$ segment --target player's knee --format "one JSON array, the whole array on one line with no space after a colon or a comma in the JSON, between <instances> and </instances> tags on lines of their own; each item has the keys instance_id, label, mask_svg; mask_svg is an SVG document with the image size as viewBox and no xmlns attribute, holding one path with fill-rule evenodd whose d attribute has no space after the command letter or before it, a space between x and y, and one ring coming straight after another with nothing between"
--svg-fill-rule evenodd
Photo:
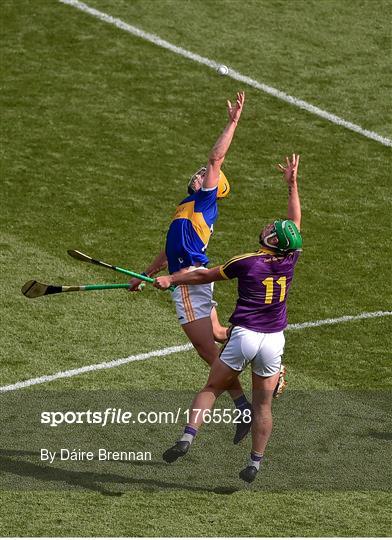
<instances>
[{"instance_id":1,"label":"player's knee","mask_svg":"<svg viewBox=\"0 0 392 540\"><path fill-rule=\"evenodd\" d=\"M208 381L208 382L204 388L204 391L209 392L211 392L217 397L226 390L224 389L226 388L221 387L223 386L214 381Z\"/></svg>"},{"instance_id":2,"label":"player's knee","mask_svg":"<svg viewBox=\"0 0 392 540\"><path fill-rule=\"evenodd\" d=\"M193 343L194 346L200 357L206 361L211 366L218 357L218 350L214 343L213 346L207 346L204 344L197 344Z\"/></svg>"}]
</instances>

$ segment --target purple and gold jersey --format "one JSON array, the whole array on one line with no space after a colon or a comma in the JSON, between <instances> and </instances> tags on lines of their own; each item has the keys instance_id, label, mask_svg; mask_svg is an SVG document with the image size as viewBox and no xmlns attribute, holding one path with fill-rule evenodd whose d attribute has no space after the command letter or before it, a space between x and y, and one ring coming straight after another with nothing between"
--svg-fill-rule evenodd
<instances>
[{"instance_id":1,"label":"purple and gold jersey","mask_svg":"<svg viewBox=\"0 0 392 540\"><path fill-rule=\"evenodd\" d=\"M287 325L287 297L300 251L291 252L284 256L275 254L272 250L262 248L258 252L238 256L231 259L219 269L225 279L238 278L238 297L236 307L229 320L234 325L249 329L257 332L270 333L282 331Z\"/></svg>"},{"instance_id":2,"label":"purple and gold jersey","mask_svg":"<svg viewBox=\"0 0 392 540\"><path fill-rule=\"evenodd\" d=\"M210 237L213 231L213 225L217 219L218 215L217 202L217 195L218 187L212 189L200 190L187 197L181 202L177 208L167 234L165 251L167 256L169 272L173 273L179 270L193 265L196 263L206 265L209 261L205 252L207 248Z\"/></svg>"}]
</instances>

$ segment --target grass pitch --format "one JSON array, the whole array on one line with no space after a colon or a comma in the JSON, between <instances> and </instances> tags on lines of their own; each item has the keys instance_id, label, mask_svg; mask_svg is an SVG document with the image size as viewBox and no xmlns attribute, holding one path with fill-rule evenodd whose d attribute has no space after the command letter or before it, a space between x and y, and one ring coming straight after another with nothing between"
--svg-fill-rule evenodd
<instances>
[{"instance_id":1,"label":"grass pitch","mask_svg":"<svg viewBox=\"0 0 392 540\"><path fill-rule=\"evenodd\" d=\"M225 100L236 93L239 84L58 2L17 0L2 2L1 131L3 198L1 251L3 304L0 385L187 342L176 322L169 295L148 288L138 296L120 292L82 293L27 301L19 289L28 279L67 284L117 280L112 273L70 260L65 251L71 247L124 267L142 271L161 247L176 203L182 198L189 175L203 162L225 122ZM184 536L390 536L388 514L390 477L376 474L387 460L390 419L386 405L390 385L390 317L288 332L286 353L291 393L275 406L276 428L271 441L264 475L248 490L235 480L250 445L232 448L229 433L207 428L187 463L165 469L159 455L180 428L141 431L141 441L155 441L154 462L141 467L110 463L108 471L78 463L63 471L38 462L33 428L26 448L16 437L24 429L2 429L0 467L2 481L0 531L1 535L82 536ZM250 88L245 88L247 99L243 115L224 167L234 192L223 204L209 252L212 265L254 248L262 224L285 214L287 195L273 164L292 151L300 152L304 247L289 300L290 323L390 309L390 206L389 193L390 149ZM184 47L388 137L392 136L389 101L390 2L248 2L240 8L232 2L116 2L95 0L88 4ZM192 351L100 371L14 393L15 409L1 422L5 427L34 409L31 405L51 391L125 391L135 397L165 391L195 392L206 378L206 368ZM215 286L222 321L227 320L235 301L235 283L225 283ZM309 410L318 412L322 429L312 431ZM320 480L312 468L321 463ZM295 426L308 444L302 447ZM354 456L357 477L350 476ZM301 402L301 391L314 401ZM250 374L243 374L246 388Z\"/></svg>"}]
</instances>

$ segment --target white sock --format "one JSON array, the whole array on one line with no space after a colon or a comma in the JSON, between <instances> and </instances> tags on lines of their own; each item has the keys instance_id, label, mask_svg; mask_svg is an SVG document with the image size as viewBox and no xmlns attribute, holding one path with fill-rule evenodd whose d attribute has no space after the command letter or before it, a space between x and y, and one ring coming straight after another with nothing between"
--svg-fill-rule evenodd
<instances>
[{"instance_id":1,"label":"white sock","mask_svg":"<svg viewBox=\"0 0 392 540\"><path fill-rule=\"evenodd\" d=\"M197 429L194 428L190 426L186 426L184 430L184 432L181 438L180 437L180 441L186 441L190 443L192 443L197 433Z\"/></svg>"},{"instance_id":2,"label":"white sock","mask_svg":"<svg viewBox=\"0 0 392 540\"><path fill-rule=\"evenodd\" d=\"M252 451L249 459L248 466L254 466L258 471L263 460L263 455L259 453Z\"/></svg>"}]
</instances>

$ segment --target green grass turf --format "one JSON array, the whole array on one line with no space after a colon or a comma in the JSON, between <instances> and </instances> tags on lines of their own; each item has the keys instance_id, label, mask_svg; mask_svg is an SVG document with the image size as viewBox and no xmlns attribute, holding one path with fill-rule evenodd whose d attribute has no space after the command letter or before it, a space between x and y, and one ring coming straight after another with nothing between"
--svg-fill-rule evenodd
<instances>
[{"instance_id":1,"label":"green grass turf","mask_svg":"<svg viewBox=\"0 0 392 540\"><path fill-rule=\"evenodd\" d=\"M67 493L66 497L58 493L42 493L37 501L37 493L3 494L3 502L13 509L14 515L5 514L4 530L15 531L15 521L19 521L19 526L26 534L47 535L49 530L52 535L61 536L65 535L100 536L111 535L114 531L125 536L175 536L181 534L208 536L215 534L226 536L314 536L316 530L319 536L389 536L390 530L386 524L390 503L390 496L385 494L349 492L341 493L299 492L293 493L238 493L228 496L207 493L191 494L187 492L174 492L169 499L167 492L145 493L129 493L121 497L105 497L95 493L91 494Z\"/></svg>"},{"instance_id":2,"label":"green grass turf","mask_svg":"<svg viewBox=\"0 0 392 540\"><path fill-rule=\"evenodd\" d=\"M225 121L225 99L236 94L238 83L61 4L47 1L2 2L1 109L3 203L1 248L2 332L0 384L6 384L32 377L187 342L176 322L169 295L150 289L137 296L122 292L73 294L29 301L20 294L20 286L30 278L59 283L125 281L121 276L71 260L65 250L72 247L121 266L142 270L161 246L176 203L183 195L188 175L203 162ZM286 191L273 165L289 151L302 153L300 184L305 245L289 301L290 323L389 309L390 275L388 172L391 151L379 144L248 88L244 114L224 168L233 183L233 194L220 208L220 217L209 251L213 265L254 248L261 225L286 212ZM90 4L198 53L223 62L248 75L384 135L392 135L388 112L388 2L296 2L293 10L287 2L250 2L238 9L231 3L158 3L96 2ZM0 497L4 509L0 529L2 535L311 535L388 535L388 495L383 491L290 489L277 493L263 491L262 479L254 489L222 494L178 488L164 491L147 483L117 498L94 492L2 491ZM292 390L381 389L390 387L389 317L287 333L286 361ZM206 370L193 351L60 381L36 389L172 389L196 391L206 376ZM235 283L222 283L215 288L223 322L234 307ZM249 374L244 374L245 387L249 386ZM29 404L29 391L21 394Z\"/></svg>"},{"instance_id":3,"label":"green grass turf","mask_svg":"<svg viewBox=\"0 0 392 540\"><path fill-rule=\"evenodd\" d=\"M362 126L390 137L392 133L391 112L388 105L391 86L390 75L390 64L387 52L391 46L391 34L386 22L392 15L391 3L387 0L297 0L293 3L282 0L247 0L245 9L231 0L179 2L172 0L161 1L151 9L151 4L142 0L92 0L87 4L124 20L148 32L154 33L174 44L227 65L245 75L276 88Z\"/></svg>"}]
</instances>

